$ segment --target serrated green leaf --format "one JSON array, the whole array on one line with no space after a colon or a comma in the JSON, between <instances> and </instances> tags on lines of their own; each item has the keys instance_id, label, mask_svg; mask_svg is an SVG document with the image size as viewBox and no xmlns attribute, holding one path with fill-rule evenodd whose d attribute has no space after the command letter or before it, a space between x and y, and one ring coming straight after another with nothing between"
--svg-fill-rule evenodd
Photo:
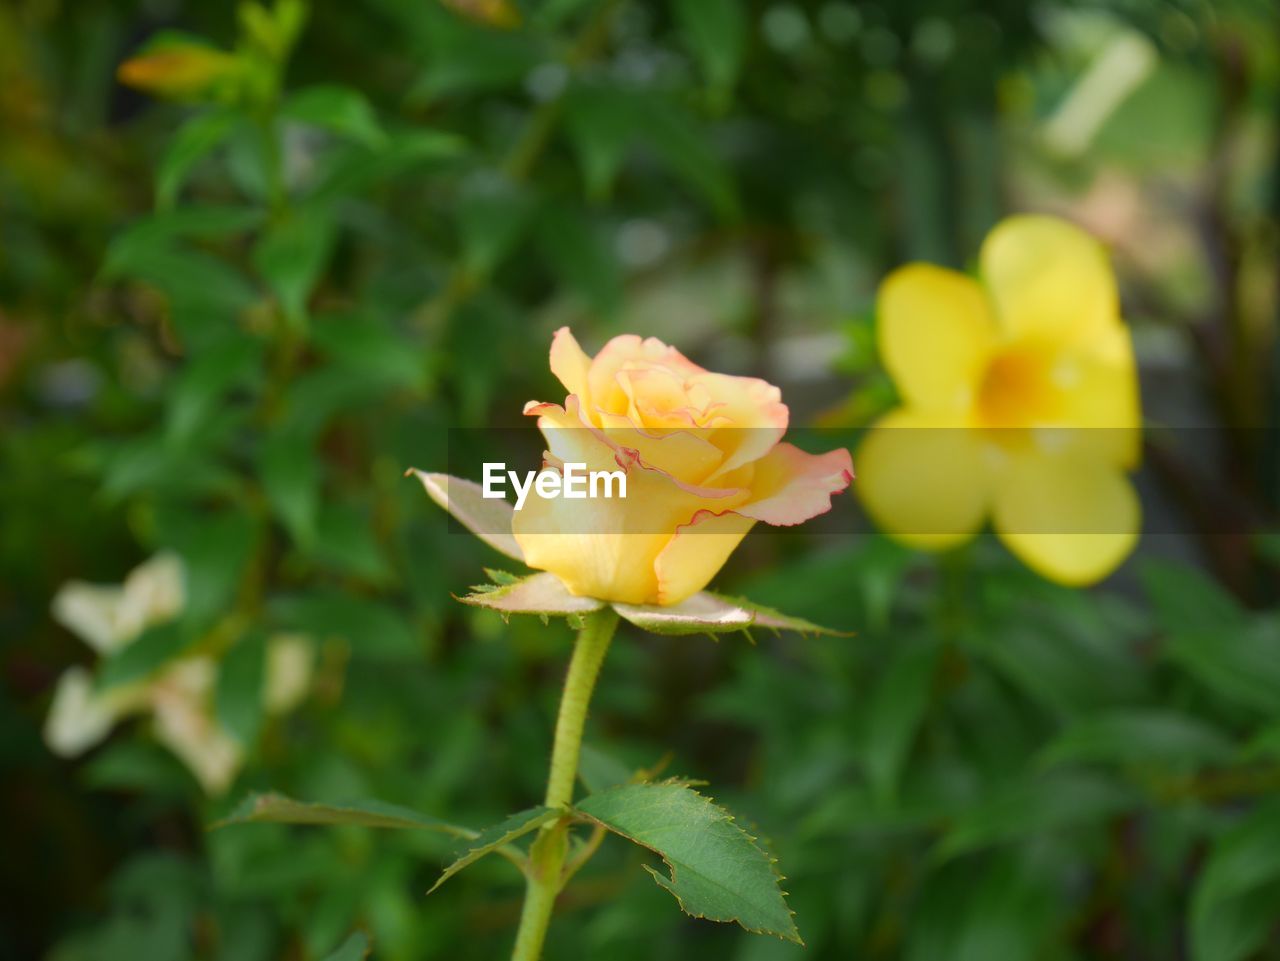
<instances>
[{"instance_id":1,"label":"serrated green leaf","mask_svg":"<svg viewBox=\"0 0 1280 961\"><path fill-rule=\"evenodd\" d=\"M432 893L451 877L472 863L561 816L561 811L549 807L539 806L518 813L497 824L483 830L472 838L456 859L446 868L427 893Z\"/></svg>"},{"instance_id":2,"label":"serrated green leaf","mask_svg":"<svg viewBox=\"0 0 1280 961\"><path fill-rule=\"evenodd\" d=\"M367 800L337 803L302 802L274 792L250 795L229 814L210 826L211 830L233 825L249 823L271 823L305 825L354 825L383 829L436 831L458 837L473 838L478 834L473 830L423 815L404 807L379 801Z\"/></svg>"},{"instance_id":3,"label":"serrated green leaf","mask_svg":"<svg viewBox=\"0 0 1280 961\"><path fill-rule=\"evenodd\" d=\"M622 617L634 625L652 633L668 635L712 634L745 630L753 624L753 614L739 605L703 591L676 605L666 606L635 605L615 603L614 608Z\"/></svg>"},{"instance_id":4,"label":"serrated green leaf","mask_svg":"<svg viewBox=\"0 0 1280 961\"><path fill-rule=\"evenodd\" d=\"M496 586L457 598L464 604L486 608L505 614L541 614L555 616L590 613L601 608L604 603L594 598L571 595L562 582L553 574L541 572L502 586Z\"/></svg>"},{"instance_id":5,"label":"serrated green leaf","mask_svg":"<svg viewBox=\"0 0 1280 961\"><path fill-rule=\"evenodd\" d=\"M335 85L316 85L292 92L281 105L280 113L285 118L316 126L370 147L376 148L386 143L387 137L378 121L375 111L363 94L352 88Z\"/></svg>"},{"instance_id":6,"label":"serrated green leaf","mask_svg":"<svg viewBox=\"0 0 1280 961\"><path fill-rule=\"evenodd\" d=\"M682 783L667 782L624 786L589 796L578 803L575 813L659 854L670 868L670 878L646 866L657 883L676 897L684 912L714 921L733 921L752 932L773 934L796 943L802 943L779 883L781 879L770 856L733 819L729 813Z\"/></svg>"},{"instance_id":7,"label":"serrated green leaf","mask_svg":"<svg viewBox=\"0 0 1280 961\"><path fill-rule=\"evenodd\" d=\"M368 957L372 947L368 937L362 932L357 931L352 933L337 949L325 957L324 961L363 961Z\"/></svg>"},{"instance_id":8,"label":"serrated green leaf","mask_svg":"<svg viewBox=\"0 0 1280 961\"><path fill-rule=\"evenodd\" d=\"M465 527L492 548L509 557L523 562L522 551L511 532L514 509L506 500L484 498L482 488L474 482L444 474L423 472L412 467L407 473L417 477L433 501L444 509Z\"/></svg>"},{"instance_id":9,"label":"serrated green leaf","mask_svg":"<svg viewBox=\"0 0 1280 961\"><path fill-rule=\"evenodd\" d=\"M197 116L185 123L174 136L158 166L156 186L156 206L162 209L172 207L192 167L207 154L225 141L241 123L241 116L232 110L214 110Z\"/></svg>"},{"instance_id":10,"label":"serrated green leaf","mask_svg":"<svg viewBox=\"0 0 1280 961\"><path fill-rule=\"evenodd\" d=\"M1099 762L1143 765L1152 763L1181 766L1192 766L1223 761L1232 753L1231 740L1207 723L1191 716L1158 709L1125 709L1078 719L1041 751L1041 763L1054 764L1069 762Z\"/></svg>"}]
</instances>

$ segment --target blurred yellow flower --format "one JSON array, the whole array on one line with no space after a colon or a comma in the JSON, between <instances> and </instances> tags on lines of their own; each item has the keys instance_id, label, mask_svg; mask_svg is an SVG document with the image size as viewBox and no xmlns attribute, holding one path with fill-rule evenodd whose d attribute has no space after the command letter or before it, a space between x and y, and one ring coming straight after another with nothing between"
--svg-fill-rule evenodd
<instances>
[{"instance_id":1,"label":"blurred yellow flower","mask_svg":"<svg viewBox=\"0 0 1280 961\"><path fill-rule=\"evenodd\" d=\"M935 265L910 264L892 273L880 286L877 309L877 341L882 360L897 388L902 404L875 424L858 451L860 494L874 520L891 535L912 546L941 550L972 538L990 514L997 534L1020 559L1045 577L1067 585L1084 585L1105 577L1132 551L1140 528L1140 505L1127 475L1139 461L1141 420L1136 369L1129 332L1121 318L1114 276L1103 246L1077 227L1049 216L1017 216L1003 221L987 236L980 254L980 280Z\"/></svg>"},{"instance_id":2,"label":"blurred yellow flower","mask_svg":"<svg viewBox=\"0 0 1280 961\"><path fill-rule=\"evenodd\" d=\"M218 680L218 661L198 654L171 661L154 674L139 681L96 691L93 673L82 665L69 668L59 680L45 727L45 741L60 756L77 756L102 741L121 718L151 712L155 736L185 763L208 794L217 795L227 790L244 760L244 746L218 721L213 700ZM186 605L182 561L172 554L159 554L134 570L120 587L70 582L59 591L52 604L55 618L86 641L101 656L111 655L130 645L146 628L178 616ZM295 635L276 635L267 642L263 703L269 713L284 713L298 705L310 685L314 649L308 639Z\"/></svg>"},{"instance_id":3,"label":"blurred yellow flower","mask_svg":"<svg viewBox=\"0 0 1280 961\"><path fill-rule=\"evenodd\" d=\"M223 87L240 76L243 69L240 59L234 55L203 44L185 43L167 44L124 61L117 69L117 79L123 84L159 97L181 100L206 99L216 95Z\"/></svg>"}]
</instances>

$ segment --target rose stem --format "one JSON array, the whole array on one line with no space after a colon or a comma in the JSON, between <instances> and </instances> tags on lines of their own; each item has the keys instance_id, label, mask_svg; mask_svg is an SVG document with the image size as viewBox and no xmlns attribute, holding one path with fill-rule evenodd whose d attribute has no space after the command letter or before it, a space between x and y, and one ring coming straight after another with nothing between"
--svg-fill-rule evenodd
<instances>
[{"instance_id":1,"label":"rose stem","mask_svg":"<svg viewBox=\"0 0 1280 961\"><path fill-rule=\"evenodd\" d=\"M576 640L559 708L545 802L548 807L567 809L572 801L586 714L598 674L618 622L618 615L608 607L587 616ZM557 896L562 886L562 871L567 852L569 821L567 816L543 826L530 849L526 895L511 961L538 961Z\"/></svg>"}]
</instances>

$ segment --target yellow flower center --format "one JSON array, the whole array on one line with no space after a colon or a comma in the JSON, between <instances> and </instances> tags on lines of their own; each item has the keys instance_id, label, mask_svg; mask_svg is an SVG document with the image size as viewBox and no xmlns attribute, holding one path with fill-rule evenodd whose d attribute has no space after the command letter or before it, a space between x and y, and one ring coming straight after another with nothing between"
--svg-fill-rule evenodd
<instances>
[{"instance_id":1,"label":"yellow flower center","mask_svg":"<svg viewBox=\"0 0 1280 961\"><path fill-rule=\"evenodd\" d=\"M993 428L1023 428L1050 422L1056 405L1051 374L1053 359L1045 350L1023 344L1008 347L996 353L989 363L979 386L976 407L977 415L982 426Z\"/></svg>"}]
</instances>

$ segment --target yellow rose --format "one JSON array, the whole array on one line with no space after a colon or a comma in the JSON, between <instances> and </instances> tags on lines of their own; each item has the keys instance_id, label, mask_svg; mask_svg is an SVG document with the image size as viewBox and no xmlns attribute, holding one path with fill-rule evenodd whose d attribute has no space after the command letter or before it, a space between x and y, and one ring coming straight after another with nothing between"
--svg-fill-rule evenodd
<instances>
[{"instance_id":1,"label":"yellow rose","mask_svg":"<svg viewBox=\"0 0 1280 961\"><path fill-rule=\"evenodd\" d=\"M988 236L980 253L980 281L958 272L924 264L906 265L884 280L878 296L877 337L882 360L903 402L878 423L859 448L860 493L878 525L911 546L942 549L972 538L989 514L998 535L1019 558L1044 576L1067 585L1089 584L1109 574L1133 549L1140 526L1140 504L1126 474L1139 463L1141 420L1136 370L1129 333L1121 318L1115 282L1106 253L1097 241L1069 223L1048 216L1018 216L1003 221Z\"/></svg>"},{"instance_id":2,"label":"yellow rose","mask_svg":"<svg viewBox=\"0 0 1280 961\"><path fill-rule=\"evenodd\" d=\"M550 354L551 369L569 393L563 405L529 402L524 413L536 417L548 447L543 468L559 472L565 463L583 464L588 471L625 471L627 497L571 500L532 493L512 521L512 532L527 565L554 574L574 595L632 604L676 605L704 588L757 520L772 525L794 525L829 510L832 496L846 489L853 477L850 454L842 449L815 456L782 441L790 416L778 389L762 380L708 372L659 340L629 335L614 337L594 359L585 354L567 327L556 332Z\"/></svg>"}]
</instances>

